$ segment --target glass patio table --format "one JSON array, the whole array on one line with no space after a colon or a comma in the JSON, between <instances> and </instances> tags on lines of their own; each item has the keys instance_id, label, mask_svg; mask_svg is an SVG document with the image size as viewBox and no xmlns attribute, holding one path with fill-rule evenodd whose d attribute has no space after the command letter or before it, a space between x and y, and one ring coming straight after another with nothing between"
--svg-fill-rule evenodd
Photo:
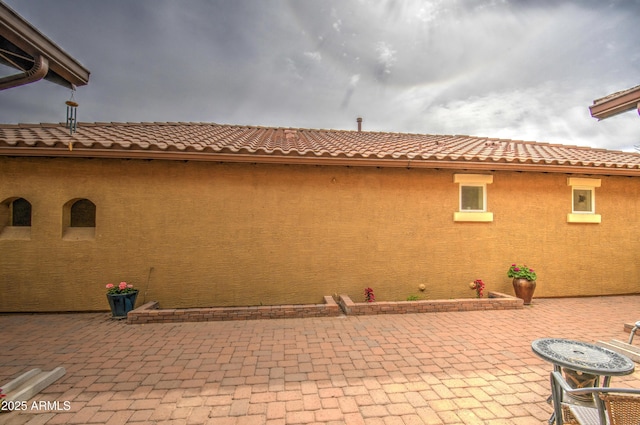
<instances>
[{"instance_id":1,"label":"glass patio table","mask_svg":"<svg viewBox=\"0 0 640 425\"><path fill-rule=\"evenodd\" d=\"M532 351L542 359L553 364L554 370L560 372L564 369L566 377L576 379L582 376L593 379L585 379L584 384L574 381L572 386L576 388L595 386L599 386L599 378L602 377L602 387L608 387L612 376L621 376L633 373L635 368L634 362L626 356L596 345L584 342L567 339L553 338L541 338L533 341L531 345ZM553 415L548 423L552 424L555 420Z\"/></svg>"}]
</instances>

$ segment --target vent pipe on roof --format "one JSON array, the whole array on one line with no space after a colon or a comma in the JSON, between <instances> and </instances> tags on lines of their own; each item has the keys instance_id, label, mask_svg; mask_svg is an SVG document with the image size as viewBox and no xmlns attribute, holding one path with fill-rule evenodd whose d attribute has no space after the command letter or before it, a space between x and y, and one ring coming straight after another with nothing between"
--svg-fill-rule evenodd
<instances>
[{"instance_id":1,"label":"vent pipe on roof","mask_svg":"<svg viewBox=\"0 0 640 425\"><path fill-rule=\"evenodd\" d=\"M362 128L362 123L363 119L360 117L358 117L357 120L357 131L360 132L361 132Z\"/></svg>"}]
</instances>

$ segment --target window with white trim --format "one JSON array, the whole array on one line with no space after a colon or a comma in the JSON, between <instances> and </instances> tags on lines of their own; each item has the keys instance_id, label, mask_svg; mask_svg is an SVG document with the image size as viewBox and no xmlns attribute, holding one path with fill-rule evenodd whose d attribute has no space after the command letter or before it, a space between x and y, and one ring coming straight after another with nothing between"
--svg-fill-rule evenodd
<instances>
[{"instance_id":1,"label":"window with white trim","mask_svg":"<svg viewBox=\"0 0 640 425\"><path fill-rule=\"evenodd\" d=\"M475 212L486 212L486 184L460 184L460 190L459 209L460 211Z\"/></svg>"},{"instance_id":2,"label":"window with white trim","mask_svg":"<svg viewBox=\"0 0 640 425\"><path fill-rule=\"evenodd\" d=\"M459 211L454 213L454 221L490 222L493 221L493 213L487 211L487 185L493 183L493 176L481 174L454 174L454 183L459 183Z\"/></svg>"},{"instance_id":3,"label":"window with white trim","mask_svg":"<svg viewBox=\"0 0 640 425\"><path fill-rule=\"evenodd\" d=\"M601 183L601 179L585 178L568 177L567 183L571 188L571 212L567 217L567 222L572 223L601 223L601 216L595 213L596 209L595 196L595 188L600 187Z\"/></svg>"},{"instance_id":4,"label":"window with white trim","mask_svg":"<svg viewBox=\"0 0 640 425\"><path fill-rule=\"evenodd\" d=\"M585 213L594 214L595 210L594 187L583 187L577 186L572 188L573 198L572 209L572 213Z\"/></svg>"}]
</instances>

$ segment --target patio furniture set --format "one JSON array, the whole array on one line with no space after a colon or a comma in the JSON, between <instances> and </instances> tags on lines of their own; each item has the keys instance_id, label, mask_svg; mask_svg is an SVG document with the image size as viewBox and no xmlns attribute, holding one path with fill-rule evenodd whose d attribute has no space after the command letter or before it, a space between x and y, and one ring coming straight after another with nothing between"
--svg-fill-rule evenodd
<instances>
[{"instance_id":1,"label":"patio furniture set","mask_svg":"<svg viewBox=\"0 0 640 425\"><path fill-rule=\"evenodd\" d=\"M549 424L561 425L567 423L586 425L613 425L640 424L640 389L610 387L612 377L628 375L634 372L635 364L631 359L624 355L600 346L570 339L542 338L532 342L531 347L535 354L553 365L553 370L550 375L551 394L547 401L553 404L553 413L549 420ZM640 328L640 320L631 331L629 342L631 344L635 331Z\"/></svg>"}]
</instances>

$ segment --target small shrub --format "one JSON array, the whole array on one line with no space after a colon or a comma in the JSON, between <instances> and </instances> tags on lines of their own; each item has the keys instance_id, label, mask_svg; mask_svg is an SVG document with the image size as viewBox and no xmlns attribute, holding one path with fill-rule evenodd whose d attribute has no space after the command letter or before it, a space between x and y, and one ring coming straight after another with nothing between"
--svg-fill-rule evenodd
<instances>
[{"instance_id":1,"label":"small shrub","mask_svg":"<svg viewBox=\"0 0 640 425\"><path fill-rule=\"evenodd\" d=\"M415 301L419 300L419 297L416 295L411 295L407 297L407 301Z\"/></svg>"},{"instance_id":2,"label":"small shrub","mask_svg":"<svg viewBox=\"0 0 640 425\"><path fill-rule=\"evenodd\" d=\"M375 302L375 296L372 288L368 287L364 290L365 297L365 301L370 303L371 302Z\"/></svg>"},{"instance_id":3,"label":"small shrub","mask_svg":"<svg viewBox=\"0 0 640 425\"><path fill-rule=\"evenodd\" d=\"M480 279L476 279L475 281L470 283L469 285L470 289L475 290L478 298L482 298L485 285L483 281Z\"/></svg>"}]
</instances>

